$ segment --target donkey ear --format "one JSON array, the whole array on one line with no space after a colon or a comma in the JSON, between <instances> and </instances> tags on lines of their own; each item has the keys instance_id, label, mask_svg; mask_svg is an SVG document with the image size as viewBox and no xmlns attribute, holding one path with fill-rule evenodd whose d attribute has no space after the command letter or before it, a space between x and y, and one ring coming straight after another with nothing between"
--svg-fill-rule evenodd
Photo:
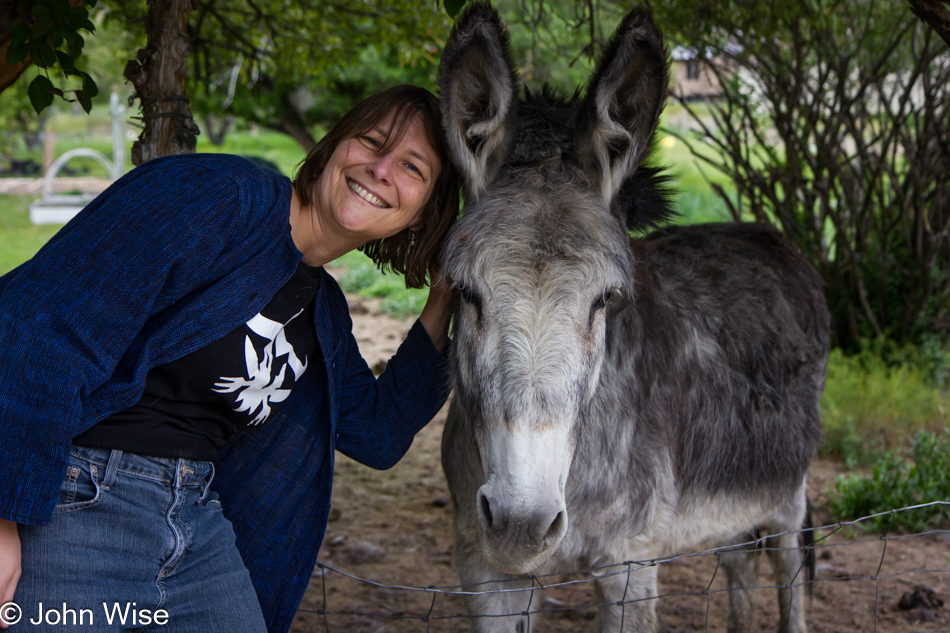
<instances>
[{"instance_id":1,"label":"donkey ear","mask_svg":"<svg viewBox=\"0 0 950 633\"><path fill-rule=\"evenodd\" d=\"M509 37L497 13L490 4L477 2L473 4L459 16L446 44L439 70L439 82L443 121L453 158L462 171L467 187L467 196L477 199L496 175L510 146L513 120L512 109L518 78L511 58Z\"/></svg>"},{"instance_id":2,"label":"donkey ear","mask_svg":"<svg viewBox=\"0 0 950 633\"><path fill-rule=\"evenodd\" d=\"M598 67L591 78L586 96L580 110L575 136L577 158L607 203L611 201L627 177L633 174L647 153L664 103L668 82L668 66L661 33L654 24L649 9L635 9L626 16L608 44Z\"/></svg>"}]
</instances>

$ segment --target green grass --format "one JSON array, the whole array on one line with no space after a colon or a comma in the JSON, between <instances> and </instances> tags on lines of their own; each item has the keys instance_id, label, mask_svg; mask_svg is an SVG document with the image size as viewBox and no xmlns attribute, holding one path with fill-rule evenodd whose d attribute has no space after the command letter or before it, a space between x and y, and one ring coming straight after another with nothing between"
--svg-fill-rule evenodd
<instances>
[{"instance_id":1,"label":"green grass","mask_svg":"<svg viewBox=\"0 0 950 633\"><path fill-rule=\"evenodd\" d=\"M36 196L0 195L0 275L5 274L34 255L61 227L57 225L33 226L29 220L29 206Z\"/></svg>"},{"instance_id":2,"label":"green grass","mask_svg":"<svg viewBox=\"0 0 950 633\"><path fill-rule=\"evenodd\" d=\"M935 377L930 362L905 351L902 363L887 363L879 350L870 347L857 356L846 356L839 350L832 350L828 364L828 377L821 403L824 437L820 453L824 456L842 460L849 467L871 464L883 450L897 447L901 440L921 431L950 428L950 400Z\"/></svg>"},{"instance_id":3,"label":"green grass","mask_svg":"<svg viewBox=\"0 0 950 633\"><path fill-rule=\"evenodd\" d=\"M656 150L655 162L667 168L668 173L672 176L674 189L677 193L673 206L680 216L676 223L687 224L727 221L731 220L726 204L713 189L708 180L724 187L727 192L733 189L726 176L696 158L683 141L675 137L672 133L676 128L659 132ZM698 147L702 145L696 142Z\"/></svg>"},{"instance_id":4,"label":"green grass","mask_svg":"<svg viewBox=\"0 0 950 633\"><path fill-rule=\"evenodd\" d=\"M248 131L237 131L229 133L223 146L212 145L206 136L199 136L196 151L200 153L222 153L262 157L276 164L284 175L291 177L297 164L305 158L306 154L301 146L287 135L263 129L256 133Z\"/></svg>"},{"instance_id":5,"label":"green grass","mask_svg":"<svg viewBox=\"0 0 950 633\"><path fill-rule=\"evenodd\" d=\"M406 289L403 276L395 274L383 274L378 271L373 262L359 251L352 251L328 265L329 267L342 268L345 272L338 277L341 288L345 291L362 297L383 299L378 311L398 319L404 319L418 316L425 304L428 294L428 289Z\"/></svg>"}]
</instances>

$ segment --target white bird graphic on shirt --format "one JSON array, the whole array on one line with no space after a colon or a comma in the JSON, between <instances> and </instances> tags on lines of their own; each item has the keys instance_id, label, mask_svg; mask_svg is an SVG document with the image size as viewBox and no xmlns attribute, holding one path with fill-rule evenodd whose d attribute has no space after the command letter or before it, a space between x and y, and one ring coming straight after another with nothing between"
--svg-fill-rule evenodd
<instances>
[{"instance_id":1,"label":"white bird graphic on shirt","mask_svg":"<svg viewBox=\"0 0 950 633\"><path fill-rule=\"evenodd\" d=\"M238 377L222 377L214 385L214 391L218 393L228 393L240 391L236 398L237 404L235 411L256 415L249 424L256 425L266 421L271 412L270 403L284 402L292 390L281 388L288 366L297 380L307 367L307 359L300 360L286 338L284 329L291 321L302 313L302 308L284 324L268 319L259 313L245 324L251 331L268 340L262 351L263 359L259 358L250 335L245 337L245 358L248 378ZM282 356L287 356L287 363L281 366L278 376L272 375L274 362Z\"/></svg>"}]
</instances>

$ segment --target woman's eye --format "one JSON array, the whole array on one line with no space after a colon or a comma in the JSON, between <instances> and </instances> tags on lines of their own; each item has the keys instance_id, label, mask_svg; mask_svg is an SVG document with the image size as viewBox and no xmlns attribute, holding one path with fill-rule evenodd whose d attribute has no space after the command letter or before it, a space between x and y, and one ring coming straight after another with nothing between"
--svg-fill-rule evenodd
<instances>
[{"instance_id":1,"label":"woman's eye","mask_svg":"<svg viewBox=\"0 0 950 633\"><path fill-rule=\"evenodd\" d=\"M382 146L377 140L372 137L368 136L364 136L360 139L368 145L374 148L378 148Z\"/></svg>"},{"instance_id":2,"label":"woman's eye","mask_svg":"<svg viewBox=\"0 0 950 633\"><path fill-rule=\"evenodd\" d=\"M422 176L422 172L417 166L412 163L406 163L406 165L409 170L414 172L420 176Z\"/></svg>"}]
</instances>

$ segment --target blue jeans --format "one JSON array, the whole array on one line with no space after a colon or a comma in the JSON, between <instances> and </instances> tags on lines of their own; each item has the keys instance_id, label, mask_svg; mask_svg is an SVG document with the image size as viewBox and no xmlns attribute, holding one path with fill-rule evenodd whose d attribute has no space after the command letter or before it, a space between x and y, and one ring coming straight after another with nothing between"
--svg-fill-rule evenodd
<instances>
[{"instance_id":1,"label":"blue jeans","mask_svg":"<svg viewBox=\"0 0 950 633\"><path fill-rule=\"evenodd\" d=\"M164 631L178 633L265 633L266 627L252 583L235 546L235 537L230 522L223 516L217 496L209 487L214 471L211 462L153 458L104 449L73 447L52 522L44 527L19 526L23 574L17 586L14 602L22 609L21 621L10 630L26 632L57 631Z\"/></svg>"}]
</instances>

